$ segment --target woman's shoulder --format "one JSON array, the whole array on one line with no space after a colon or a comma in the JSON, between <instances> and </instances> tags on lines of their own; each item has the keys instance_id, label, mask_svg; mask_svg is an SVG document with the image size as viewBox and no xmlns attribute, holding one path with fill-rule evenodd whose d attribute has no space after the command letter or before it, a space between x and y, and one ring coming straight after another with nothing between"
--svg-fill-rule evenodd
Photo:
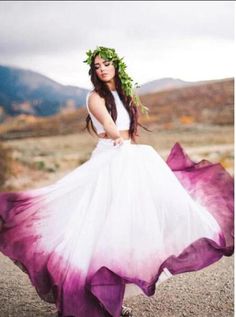
<instances>
[{"instance_id":1,"label":"woman's shoulder","mask_svg":"<svg viewBox=\"0 0 236 317\"><path fill-rule=\"evenodd\" d=\"M88 102L102 100L103 98L94 90L92 90L88 92L87 97Z\"/></svg>"},{"instance_id":2,"label":"woman's shoulder","mask_svg":"<svg viewBox=\"0 0 236 317\"><path fill-rule=\"evenodd\" d=\"M88 105L89 101L90 103L93 98L94 100L94 97L97 93L93 90L91 90L87 92L86 99L86 105Z\"/></svg>"},{"instance_id":3,"label":"woman's shoulder","mask_svg":"<svg viewBox=\"0 0 236 317\"><path fill-rule=\"evenodd\" d=\"M88 111L93 113L97 111L96 109L100 108L104 108L105 104L105 102L104 98L101 97L96 91L92 90L87 94L86 103Z\"/></svg>"}]
</instances>

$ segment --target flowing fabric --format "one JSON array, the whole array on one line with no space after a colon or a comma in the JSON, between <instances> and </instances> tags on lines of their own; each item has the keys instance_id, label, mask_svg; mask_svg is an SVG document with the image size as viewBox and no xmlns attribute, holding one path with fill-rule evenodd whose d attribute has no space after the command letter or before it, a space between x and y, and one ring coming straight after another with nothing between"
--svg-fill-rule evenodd
<instances>
[{"instance_id":1,"label":"flowing fabric","mask_svg":"<svg viewBox=\"0 0 236 317\"><path fill-rule=\"evenodd\" d=\"M200 270L217 261L223 256L231 256L234 251L234 179L220 163L212 163L206 160L194 163L178 142L173 145L166 162L152 146L144 144L134 144L128 139L121 145L114 146L112 139L99 139L88 160L51 185L36 189L18 192L0 192L0 251L7 256L28 275L32 284L41 298L50 303L54 303L62 317L119 317L124 298L141 294L152 297L161 282L180 273Z\"/></svg>"}]
</instances>

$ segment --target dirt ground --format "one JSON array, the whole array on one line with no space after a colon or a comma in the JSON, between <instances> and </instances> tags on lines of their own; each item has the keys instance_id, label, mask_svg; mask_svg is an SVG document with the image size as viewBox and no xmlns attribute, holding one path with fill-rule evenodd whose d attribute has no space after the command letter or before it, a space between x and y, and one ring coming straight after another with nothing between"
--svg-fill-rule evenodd
<instances>
[{"instance_id":1,"label":"dirt ground","mask_svg":"<svg viewBox=\"0 0 236 317\"><path fill-rule=\"evenodd\" d=\"M134 313L134 317L180 317L184 316L188 317L192 316L199 317L229 317L234 316L233 290L234 257L224 257L219 261L197 272L188 272L174 276L160 284L156 291L155 295L148 297L141 294L132 298L126 299L123 303L133 308ZM7 258L0 254L0 266L1 270L0 281L0 317L56 317L56 310L54 305L42 301L31 284L28 276L17 267Z\"/></svg>"},{"instance_id":2,"label":"dirt ground","mask_svg":"<svg viewBox=\"0 0 236 317\"><path fill-rule=\"evenodd\" d=\"M223 258L217 262L199 271L180 274L172 277L158 286L155 295L149 297L141 295L125 300L124 304L133 307L134 317L177 317L181 316L210 317L229 317L234 316L234 256ZM40 187L52 183L77 166L81 164L89 158L90 154L96 143L96 138L83 133L83 135L72 135L7 141L6 143L14 149L14 157L19 170L18 176L9 178L8 183L16 190ZM184 148L193 160L207 159L213 162L220 162L234 176L234 138L232 126L226 127L217 126L213 127L200 126L193 128L185 128L172 131L165 131L155 128L153 133L143 132L138 143L151 144L165 160L173 144L178 141ZM0 317L49 317L56 316L55 305L46 303L39 298L27 275L20 270L10 259L0 253Z\"/></svg>"}]
</instances>

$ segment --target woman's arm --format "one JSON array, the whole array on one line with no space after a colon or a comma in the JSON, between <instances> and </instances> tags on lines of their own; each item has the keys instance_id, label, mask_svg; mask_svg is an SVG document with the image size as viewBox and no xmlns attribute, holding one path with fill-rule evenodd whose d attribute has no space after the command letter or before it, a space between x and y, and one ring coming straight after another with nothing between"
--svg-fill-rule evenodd
<instances>
[{"instance_id":1,"label":"woman's arm","mask_svg":"<svg viewBox=\"0 0 236 317\"><path fill-rule=\"evenodd\" d=\"M109 137L115 140L116 139L120 137L120 134L116 126L105 105L105 100L101 97L95 92L94 92L89 96L88 101L88 106L89 110L94 116L103 126L105 131L108 136Z\"/></svg>"}]
</instances>

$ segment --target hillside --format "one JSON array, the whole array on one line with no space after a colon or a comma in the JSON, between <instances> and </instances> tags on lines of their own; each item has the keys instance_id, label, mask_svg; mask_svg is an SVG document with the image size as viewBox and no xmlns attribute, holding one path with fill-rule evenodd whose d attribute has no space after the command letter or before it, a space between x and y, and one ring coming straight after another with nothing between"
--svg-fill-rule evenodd
<instances>
[{"instance_id":1,"label":"hillside","mask_svg":"<svg viewBox=\"0 0 236 317\"><path fill-rule=\"evenodd\" d=\"M52 80L45 76L33 71L7 66L0 66L0 122L2 122L9 116L15 116L21 114L28 114L38 116L50 116L59 112L66 108L74 109L83 106L85 97L88 91L87 89L70 86L66 86Z\"/></svg>"},{"instance_id":2,"label":"hillside","mask_svg":"<svg viewBox=\"0 0 236 317\"><path fill-rule=\"evenodd\" d=\"M229 78L185 87L166 90L151 94L146 94L141 97L142 102L150 108L150 112L151 114L149 122L160 124L165 123L176 124L180 123L185 124L191 124L198 123L209 124L230 125L234 123L234 78Z\"/></svg>"},{"instance_id":3,"label":"hillside","mask_svg":"<svg viewBox=\"0 0 236 317\"><path fill-rule=\"evenodd\" d=\"M166 77L168 78L163 78L151 81L148 82L140 86L140 88L136 89L136 93L139 95L149 94L150 93L154 93L160 91L177 88L182 87L189 85L193 85L193 83L184 81L179 79L171 78L170 78Z\"/></svg>"},{"instance_id":4,"label":"hillside","mask_svg":"<svg viewBox=\"0 0 236 317\"><path fill-rule=\"evenodd\" d=\"M198 124L217 125L234 125L234 79L230 78L221 80L203 83L202 84L165 90L150 94L146 94L140 97L141 101L150 108L150 117L141 114L139 122L149 128L157 126L161 126L167 129L182 126L189 126ZM22 114L14 118L9 117L0 126L0 139L4 140L18 138L44 136L74 133L81 133L83 128L85 128L85 120L87 115L87 111L84 104L79 109L67 109L67 111L62 111L52 116L44 117L37 117L33 115Z\"/></svg>"}]
</instances>

